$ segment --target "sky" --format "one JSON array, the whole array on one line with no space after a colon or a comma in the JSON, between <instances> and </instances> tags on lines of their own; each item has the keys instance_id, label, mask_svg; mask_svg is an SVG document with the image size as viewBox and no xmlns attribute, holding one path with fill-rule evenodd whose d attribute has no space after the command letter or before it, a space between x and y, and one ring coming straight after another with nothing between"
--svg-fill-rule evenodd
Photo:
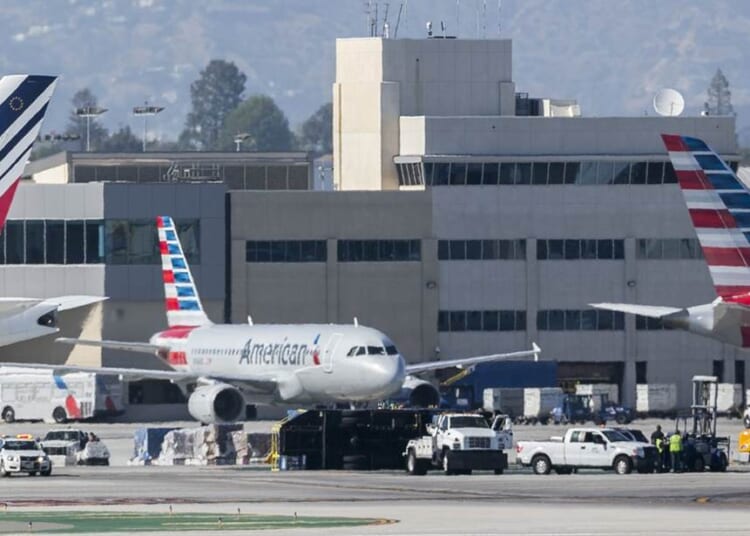
<instances>
[{"instance_id":1,"label":"sky","mask_svg":"<svg viewBox=\"0 0 750 536\"><path fill-rule=\"evenodd\" d=\"M356 0L286 0L273 2L253 0L38 0L2 0L0 66L3 72L59 73L62 77L49 111L45 132L63 131L71 107L70 99L77 89L88 87L98 96L101 105L109 110L101 119L110 130L127 125L139 132L143 125L132 116L131 108L146 101L167 107L150 128L161 139L177 138L190 108L189 86L212 58L234 61L248 77L246 96L262 92L273 97L295 127L331 98L331 85L335 76L335 38L369 35L368 4L372 20L377 6L378 28L382 32L386 7L392 36L425 38L425 24L429 19L437 29L443 20L449 33L459 37L512 38L516 88L535 96L578 99L585 116L652 115L651 98L661 87L673 87L685 95L686 114L697 114L702 109L709 81L718 67L722 69L730 83L740 136L745 145L750 145L750 72L748 66L750 2L729 1L631 0L627 2L588 0L410 0L383 2Z\"/></svg>"}]
</instances>

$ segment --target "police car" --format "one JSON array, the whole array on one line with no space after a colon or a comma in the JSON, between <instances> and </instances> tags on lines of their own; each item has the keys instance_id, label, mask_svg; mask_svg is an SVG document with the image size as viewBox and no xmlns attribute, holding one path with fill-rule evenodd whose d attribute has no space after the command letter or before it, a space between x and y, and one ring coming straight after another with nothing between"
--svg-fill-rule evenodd
<instances>
[{"instance_id":1,"label":"police car","mask_svg":"<svg viewBox=\"0 0 750 536\"><path fill-rule=\"evenodd\" d=\"M36 440L30 435L25 434L12 437L7 436L0 438L0 475L6 477L13 473L27 473L31 476L38 474L45 476L50 476L52 468L52 462Z\"/></svg>"}]
</instances>

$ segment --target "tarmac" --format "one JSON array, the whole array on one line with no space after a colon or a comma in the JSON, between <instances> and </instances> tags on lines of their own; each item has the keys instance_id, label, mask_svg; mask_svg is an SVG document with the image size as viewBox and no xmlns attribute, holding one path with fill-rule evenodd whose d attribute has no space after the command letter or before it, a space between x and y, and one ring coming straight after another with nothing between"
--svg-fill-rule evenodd
<instances>
[{"instance_id":1,"label":"tarmac","mask_svg":"<svg viewBox=\"0 0 750 536\"><path fill-rule=\"evenodd\" d=\"M445 476L436 472L419 478L400 471L360 472L328 471L271 472L267 467L237 466L195 467L125 466L119 456L127 457L132 446L132 432L138 425L87 424L81 428L95 431L114 453L111 467L56 467L51 477L13 477L0 480L0 502L7 503L7 513L25 513L65 511L167 513L171 505L175 513L203 513L226 517L236 513L264 515L364 518L380 520L377 525L326 527L279 526L272 534L521 534L528 536L547 534L605 535L636 534L706 534L711 533L748 534L750 474L744 466L731 466L727 473L640 474L620 475L602 471L584 471L574 475L534 475L528 470L515 468L501 476L478 472L471 476ZM563 427L523 426L515 428L516 440L533 439L562 434ZM40 432L53 426L16 424L0 427L0 433ZM733 443L742 427L740 421L721 420L719 432L731 435ZM657 421L636 421L633 425L649 435ZM0 532L19 532L17 525L4 524L0 506ZM261 431L271 423L248 423L248 431ZM212 531L203 526L202 534L227 534L229 527Z\"/></svg>"}]
</instances>

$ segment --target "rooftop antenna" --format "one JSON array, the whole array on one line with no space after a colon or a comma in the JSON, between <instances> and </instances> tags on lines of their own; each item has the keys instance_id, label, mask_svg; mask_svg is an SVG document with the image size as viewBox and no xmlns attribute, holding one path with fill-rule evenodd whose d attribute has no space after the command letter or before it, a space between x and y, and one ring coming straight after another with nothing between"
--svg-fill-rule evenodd
<instances>
[{"instance_id":1,"label":"rooftop antenna","mask_svg":"<svg viewBox=\"0 0 750 536\"><path fill-rule=\"evenodd\" d=\"M375 14L373 22L371 29L371 37L375 37L377 34L377 29L379 17L378 14L378 10L379 4L375 2L375 8L374 12Z\"/></svg>"},{"instance_id":2,"label":"rooftop antenna","mask_svg":"<svg viewBox=\"0 0 750 536\"><path fill-rule=\"evenodd\" d=\"M386 21L384 24L383 32L383 36L385 39L389 39L390 37L390 27L388 23Z\"/></svg>"},{"instance_id":3,"label":"rooftop antenna","mask_svg":"<svg viewBox=\"0 0 750 536\"><path fill-rule=\"evenodd\" d=\"M443 38L447 37L446 36L446 25L444 21L441 21L441 29Z\"/></svg>"},{"instance_id":4,"label":"rooftop antenna","mask_svg":"<svg viewBox=\"0 0 750 536\"><path fill-rule=\"evenodd\" d=\"M479 36L479 7L478 3L476 4L475 5L475 32L474 36L475 38Z\"/></svg>"},{"instance_id":5,"label":"rooftop antenna","mask_svg":"<svg viewBox=\"0 0 750 536\"><path fill-rule=\"evenodd\" d=\"M402 2L399 7L399 10L396 23L393 34L394 39L398 38L397 37L399 26L404 5Z\"/></svg>"},{"instance_id":6,"label":"rooftop antenna","mask_svg":"<svg viewBox=\"0 0 750 536\"><path fill-rule=\"evenodd\" d=\"M431 21L427 21L426 23L426 27L428 38L431 38L432 36L432 23Z\"/></svg>"},{"instance_id":7,"label":"rooftop antenna","mask_svg":"<svg viewBox=\"0 0 750 536\"><path fill-rule=\"evenodd\" d=\"M408 37L410 28L409 28L408 7L408 0L404 1L404 22L405 32Z\"/></svg>"},{"instance_id":8,"label":"rooftop antenna","mask_svg":"<svg viewBox=\"0 0 750 536\"><path fill-rule=\"evenodd\" d=\"M498 37L500 37L501 33L501 0L498 0L497 4L498 18L497 26L498 32Z\"/></svg>"},{"instance_id":9,"label":"rooftop antenna","mask_svg":"<svg viewBox=\"0 0 750 536\"><path fill-rule=\"evenodd\" d=\"M678 116L683 112L685 104L683 96L676 90L669 88L663 88L657 92L653 99L653 105L657 114L667 117L672 116Z\"/></svg>"},{"instance_id":10,"label":"rooftop antenna","mask_svg":"<svg viewBox=\"0 0 750 536\"><path fill-rule=\"evenodd\" d=\"M487 34L486 35L487 10L487 0L483 0L482 11L482 38L486 40Z\"/></svg>"},{"instance_id":11,"label":"rooftop antenna","mask_svg":"<svg viewBox=\"0 0 750 536\"><path fill-rule=\"evenodd\" d=\"M456 0L456 34L457 38L460 31L460 0ZM445 31L442 32L444 33L443 37L445 37Z\"/></svg>"},{"instance_id":12,"label":"rooftop antenna","mask_svg":"<svg viewBox=\"0 0 750 536\"><path fill-rule=\"evenodd\" d=\"M389 26L387 21L388 17L389 7L389 3L385 2L385 12L383 22L383 26L382 33L383 37L388 38L388 35L385 34L389 31L388 30Z\"/></svg>"}]
</instances>

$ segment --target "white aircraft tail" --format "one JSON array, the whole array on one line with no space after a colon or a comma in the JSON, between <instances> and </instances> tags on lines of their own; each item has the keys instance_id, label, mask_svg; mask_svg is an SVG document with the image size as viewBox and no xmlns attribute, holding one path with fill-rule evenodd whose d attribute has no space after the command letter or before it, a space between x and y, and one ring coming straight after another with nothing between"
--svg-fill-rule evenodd
<instances>
[{"instance_id":1,"label":"white aircraft tail","mask_svg":"<svg viewBox=\"0 0 750 536\"><path fill-rule=\"evenodd\" d=\"M158 216L157 221L157 226L162 262L162 266L168 325L172 327L179 326L197 326L210 325L211 323L204 311L195 283L178 237L174 223L170 216Z\"/></svg>"},{"instance_id":2,"label":"white aircraft tail","mask_svg":"<svg viewBox=\"0 0 750 536\"><path fill-rule=\"evenodd\" d=\"M0 230L3 228L19 181L31 152L33 143L37 139L46 110L58 77L38 75L11 75L0 78Z\"/></svg>"}]
</instances>

